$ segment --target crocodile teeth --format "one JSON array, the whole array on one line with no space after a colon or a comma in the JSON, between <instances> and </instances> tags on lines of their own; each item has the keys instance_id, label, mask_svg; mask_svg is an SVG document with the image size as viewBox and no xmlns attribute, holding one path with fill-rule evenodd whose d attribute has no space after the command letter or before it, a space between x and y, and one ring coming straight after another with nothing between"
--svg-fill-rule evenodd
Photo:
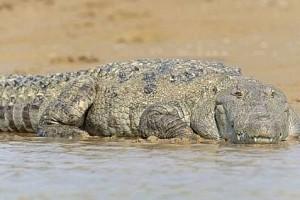
<instances>
[{"instance_id":1,"label":"crocodile teeth","mask_svg":"<svg viewBox=\"0 0 300 200\"><path fill-rule=\"evenodd\" d=\"M257 143L257 142L260 143L272 143L273 142L273 138L269 138L259 137L253 137L254 142Z\"/></svg>"}]
</instances>

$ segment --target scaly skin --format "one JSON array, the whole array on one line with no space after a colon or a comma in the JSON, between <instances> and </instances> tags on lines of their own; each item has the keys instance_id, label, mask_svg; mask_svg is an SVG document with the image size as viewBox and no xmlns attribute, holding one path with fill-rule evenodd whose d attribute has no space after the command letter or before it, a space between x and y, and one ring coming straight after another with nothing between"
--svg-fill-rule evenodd
<instances>
[{"instance_id":1,"label":"scaly skin","mask_svg":"<svg viewBox=\"0 0 300 200\"><path fill-rule=\"evenodd\" d=\"M299 120L297 115L287 104L286 97L277 89L252 79L241 76L239 69L228 67L220 63L204 62L197 60L167 59L144 59L132 61L107 64L94 69L70 73L63 73L45 76L23 76L13 75L0 77L0 90L2 94L0 110L0 127L1 131L35 132L40 136L66 137L77 136L88 133L90 135L146 138L153 135L160 138L190 138L196 135L215 140L224 139L236 143L274 143L283 140L289 135L299 135Z\"/></svg>"}]
</instances>

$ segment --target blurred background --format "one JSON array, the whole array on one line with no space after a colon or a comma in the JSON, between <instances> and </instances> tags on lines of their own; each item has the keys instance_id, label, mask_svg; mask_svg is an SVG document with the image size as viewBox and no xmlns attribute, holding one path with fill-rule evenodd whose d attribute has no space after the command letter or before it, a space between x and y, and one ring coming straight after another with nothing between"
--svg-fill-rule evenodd
<instances>
[{"instance_id":1,"label":"blurred background","mask_svg":"<svg viewBox=\"0 0 300 200\"><path fill-rule=\"evenodd\" d=\"M90 68L107 62L149 57L178 57L216 60L240 67L245 75L252 76L265 82L273 84L285 91L291 103L300 111L300 39L300 1L296 0L172 0L72 0L68 1L58 0L0 0L0 73L36 74L54 72L71 71L81 69Z\"/></svg>"}]
</instances>

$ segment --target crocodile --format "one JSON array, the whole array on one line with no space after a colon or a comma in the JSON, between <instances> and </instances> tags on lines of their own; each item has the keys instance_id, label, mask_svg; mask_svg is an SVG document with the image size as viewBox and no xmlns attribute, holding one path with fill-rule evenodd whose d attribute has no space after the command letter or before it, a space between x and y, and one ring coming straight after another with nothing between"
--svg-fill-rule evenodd
<instances>
[{"instance_id":1,"label":"crocodile","mask_svg":"<svg viewBox=\"0 0 300 200\"><path fill-rule=\"evenodd\" d=\"M140 138L157 137L162 139L177 138L192 138L196 136L207 139L216 140L223 140L233 143L276 143L286 140L288 136L298 136L300 132L300 121L298 116L288 103L285 95L279 89L249 77L242 76L240 69L219 62L188 59L140 59L128 61L109 63L88 70L42 75L6 75L0 77L0 90L1 94L0 111L0 132L32 132L41 137L75 137L83 135L111 137L127 137Z\"/></svg>"}]
</instances>

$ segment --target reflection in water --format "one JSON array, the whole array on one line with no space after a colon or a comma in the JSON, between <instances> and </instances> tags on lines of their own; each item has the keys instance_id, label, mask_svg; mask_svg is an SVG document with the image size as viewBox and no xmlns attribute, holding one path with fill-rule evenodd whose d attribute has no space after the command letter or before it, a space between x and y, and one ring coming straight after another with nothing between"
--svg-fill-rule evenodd
<instances>
[{"instance_id":1,"label":"reflection in water","mask_svg":"<svg viewBox=\"0 0 300 200\"><path fill-rule=\"evenodd\" d=\"M0 145L0 175L1 179L0 194L3 199L84 199L229 199L275 199L297 199L300 195L300 175L299 164L300 146L297 142L274 145L259 145L255 146L219 144L171 145L137 144L126 142L119 143L115 142L91 141L70 142L66 141L49 141L42 139L23 139L19 140L1 140Z\"/></svg>"}]
</instances>

